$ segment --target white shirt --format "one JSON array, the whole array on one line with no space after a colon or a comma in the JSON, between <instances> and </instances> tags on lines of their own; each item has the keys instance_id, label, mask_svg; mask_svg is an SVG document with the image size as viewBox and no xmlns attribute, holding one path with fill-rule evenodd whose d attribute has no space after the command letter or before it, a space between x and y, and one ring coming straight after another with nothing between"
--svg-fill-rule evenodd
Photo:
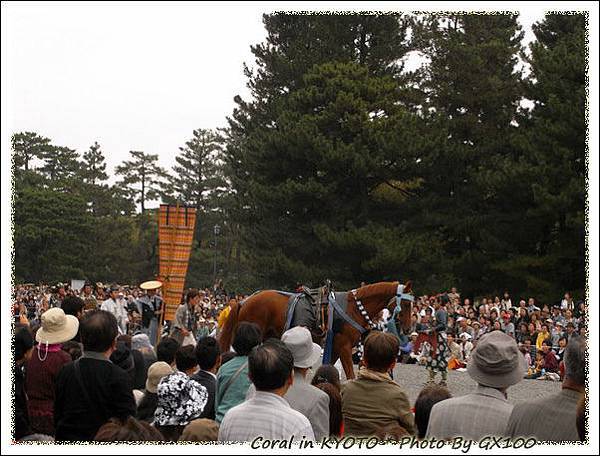
<instances>
[{"instance_id":1,"label":"white shirt","mask_svg":"<svg viewBox=\"0 0 600 456\"><path fill-rule=\"evenodd\" d=\"M250 442L259 436L265 439L274 439L287 440L293 435L295 443L304 439L314 441L315 439L312 427L308 419L301 413L291 408L285 399L273 393L261 391L256 391L253 397L243 403L232 408L226 413L220 426L218 440L222 442L233 442L237 441Z\"/></svg>"},{"instance_id":2,"label":"white shirt","mask_svg":"<svg viewBox=\"0 0 600 456\"><path fill-rule=\"evenodd\" d=\"M101 310L107 311L111 313L116 317L119 330L121 334L127 334L127 328L128 316L125 307L117 302L115 302L111 297L103 302L101 306Z\"/></svg>"}]
</instances>

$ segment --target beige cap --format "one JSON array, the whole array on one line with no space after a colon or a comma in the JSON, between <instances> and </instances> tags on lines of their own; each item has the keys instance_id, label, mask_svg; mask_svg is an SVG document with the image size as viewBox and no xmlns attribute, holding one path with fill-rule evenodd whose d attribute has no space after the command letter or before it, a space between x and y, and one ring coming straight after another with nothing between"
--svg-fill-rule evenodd
<instances>
[{"instance_id":1,"label":"beige cap","mask_svg":"<svg viewBox=\"0 0 600 456\"><path fill-rule=\"evenodd\" d=\"M153 393L157 393L157 388L162 378L174 372L170 365L163 361L159 361L154 363L148 368L148 372L146 384L146 391Z\"/></svg>"}]
</instances>

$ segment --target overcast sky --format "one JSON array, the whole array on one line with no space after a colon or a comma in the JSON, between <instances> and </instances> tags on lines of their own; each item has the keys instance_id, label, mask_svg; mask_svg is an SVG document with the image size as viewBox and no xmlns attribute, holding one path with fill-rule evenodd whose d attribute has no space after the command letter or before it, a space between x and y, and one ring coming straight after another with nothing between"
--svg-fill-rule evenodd
<instances>
[{"instance_id":1,"label":"overcast sky","mask_svg":"<svg viewBox=\"0 0 600 456\"><path fill-rule=\"evenodd\" d=\"M34 131L51 138L54 144L68 146L82 153L95 141L99 141L106 156L110 173L133 149L159 155L161 165L170 169L178 150L197 128L223 127L234 106L233 98L237 93L247 98L246 79L243 74L243 62L254 63L249 46L265 39L261 13L283 8L239 4L234 7L216 6L207 7L202 4L164 5L159 4L99 5L74 5L67 3L59 6L17 4L3 5L4 26L8 25L7 42L9 68L7 72L9 92L9 123L11 131ZM543 17L542 9L523 11L521 18L527 41L532 40L531 24Z\"/></svg>"}]
</instances>

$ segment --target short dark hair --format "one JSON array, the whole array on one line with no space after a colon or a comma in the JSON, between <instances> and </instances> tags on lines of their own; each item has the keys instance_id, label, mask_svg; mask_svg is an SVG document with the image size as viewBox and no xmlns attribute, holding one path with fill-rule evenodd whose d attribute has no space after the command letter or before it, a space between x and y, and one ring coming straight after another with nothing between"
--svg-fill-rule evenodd
<instances>
[{"instance_id":1,"label":"short dark hair","mask_svg":"<svg viewBox=\"0 0 600 456\"><path fill-rule=\"evenodd\" d=\"M446 399L451 398L451 395L447 388L437 385L431 385L422 389L415 403L415 416L414 418L418 433L418 438L424 438L426 434L427 429L430 416L431 410L435 404Z\"/></svg>"},{"instance_id":2,"label":"short dark hair","mask_svg":"<svg viewBox=\"0 0 600 456\"><path fill-rule=\"evenodd\" d=\"M261 343L262 335L259 326L254 323L247 322L243 322L238 325L232 344L233 348L238 355L244 356L249 354L253 347L254 347Z\"/></svg>"},{"instance_id":3,"label":"short dark hair","mask_svg":"<svg viewBox=\"0 0 600 456\"><path fill-rule=\"evenodd\" d=\"M248 356L249 376L258 391L271 391L283 387L293 371L293 356L291 352L284 343L276 339L269 339L263 344L253 348Z\"/></svg>"},{"instance_id":4,"label":"short dark hair","mask_svg":"<svg viewBox=\"0 0 600 456\"><path fill-rule=\"evenodd\" d=\"M191 302L189 301L199 295L199 293L198 289L192 288L188 290L185 297L185 302L187 303Z\"/></svg>"},{"instance_id":5,"label":"short dark hair","mask_svg":"<svg viewBox=\"0 0 600 456\"><path fill-rule=\"evenodd\" d=\"M180 346L175 355L176 366L178 370L184 372L197 366L198 365L195 354L195 346L191 345Z\"/></svg>"},{"instance_id":6,"label":"short dark hair","mask_svg":"<svg viewBox=\"0 0 600 456\"><path fill-rule=\"evenodd\" d=\"M118 335L118 326L116 318L112 313L102 310L92 310L84 314L80 322L80 335L84 350L85 351L104 352L110 349Z\"/></svg>"},{"instance_id":7,"label":"short dark hair","mask_svg":"<svg viewBox=\"0 0 600 456\"><path fill-rule=\"evenodd\" d=\"M364 358L369 369L377 371L385 372L392 364L396 360L399 349L399 342L397 338L391 334L378 331L374 331L365 339L364 354Z\"/></svg>"},{"instance_id":8,"label":"short dark hair","mask_svg":"<svg viewBox=\"0 0 600 456\"><path fill-rule=\"evenodd\" d=\"M68 295L62 302L61 307L65 314L75 316L79 313L83 311L84 305L84 301L80 298L73 295Z\"/></svg>"},{"instance_id":9,"label":"short dark hair","mask_svg":"<svg viewBox=\"0 0 600 456\"><path fill-rule=\"evenodd\" d=\"M72 360L74 361L80 358L83 355L82 346L79 342L72 340L62 343L62 350L69 354Z\"/></svg>"},{"instance_id":10,"label":"short dark hair","mask_svg":"<svg viewBox=\"0 0 600 456\"><path fill-rule=\"evenodd\" d=\"M195 350L195 354L198 365L203 370L211 370L216 364L220 354L219 346L215 338L208 336L200 339L197 344Z\"/></svg>"},{"instance_id":11,"label":"short dark hair","mask_svg":"<svg viewBox=\"0 0 600 456\"><path fill-rule=\"evenodd\" d=\"M545 345L549 347L552 347L552 343L551 339L546 339L542 341L542 345Z\"/></svg>"},{"instance_id":12,"label":"short dark hair","mask_svg":"<svg viewBox=\"0 0 600 456\"><path fill-rule=\"evenodd\" d=\"M162 338L156 348L157 361L163 361L170 365L174 362L176 353L180 346L180 343L175 339L171 337Z\"/></svg>"},{"instance_id":13,"label":"short dark hair","mask_svg":"<svg viewBox=\"0 0 600 456\"><path fill-rule=\"evenodd\" d=\"M145 422L129 416L124 421L117 418L111 418L109 421L99 428L94 438L95 441L111 442L132 441L165 441L164 437L156 428Z\"/></svg>"},{"instance_id":14,"label":"short dark hair","mask_svg":"<svg viewBox=\"0 0 600 456\"><path fill-rule=\"evenodd\" d=\"M15 329L14 338L15 336L14 345L14 349L15 361L19 361L23 359L28 350L32 349L34 345L34 341L32 333L26 325L16 325Z\"/></svg>"},{"instance_id":15,"label":"short dark hair","mask_svg":"<svg viewBox=\"0 0 600 456\"><path fill-rule=\"evenodd\" d=\"M236 354L232 351L229 351L221 354L221 365L223 365L234 358L235 358Z\"/></svg>"}]
</instances>

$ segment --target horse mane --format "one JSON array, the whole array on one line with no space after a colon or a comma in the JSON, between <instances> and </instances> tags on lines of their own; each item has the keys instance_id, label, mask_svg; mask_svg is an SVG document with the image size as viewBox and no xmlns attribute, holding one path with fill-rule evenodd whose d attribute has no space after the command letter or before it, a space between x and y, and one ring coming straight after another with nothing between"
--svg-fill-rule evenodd
<instances>
[{"instance_id":1,"label":"horse mane","mask_svg":"<svg viewBox=\"0 0 600 456\"><path fill-rule=\"evenodd\" d=\"M357 290L356 295L357 299L362 300L368 298L372 298L382 296L388 296L393 295L395 296L399 282L395 281L396 282L380 282L363 286Z\"/></svg>"}]
</instances>

